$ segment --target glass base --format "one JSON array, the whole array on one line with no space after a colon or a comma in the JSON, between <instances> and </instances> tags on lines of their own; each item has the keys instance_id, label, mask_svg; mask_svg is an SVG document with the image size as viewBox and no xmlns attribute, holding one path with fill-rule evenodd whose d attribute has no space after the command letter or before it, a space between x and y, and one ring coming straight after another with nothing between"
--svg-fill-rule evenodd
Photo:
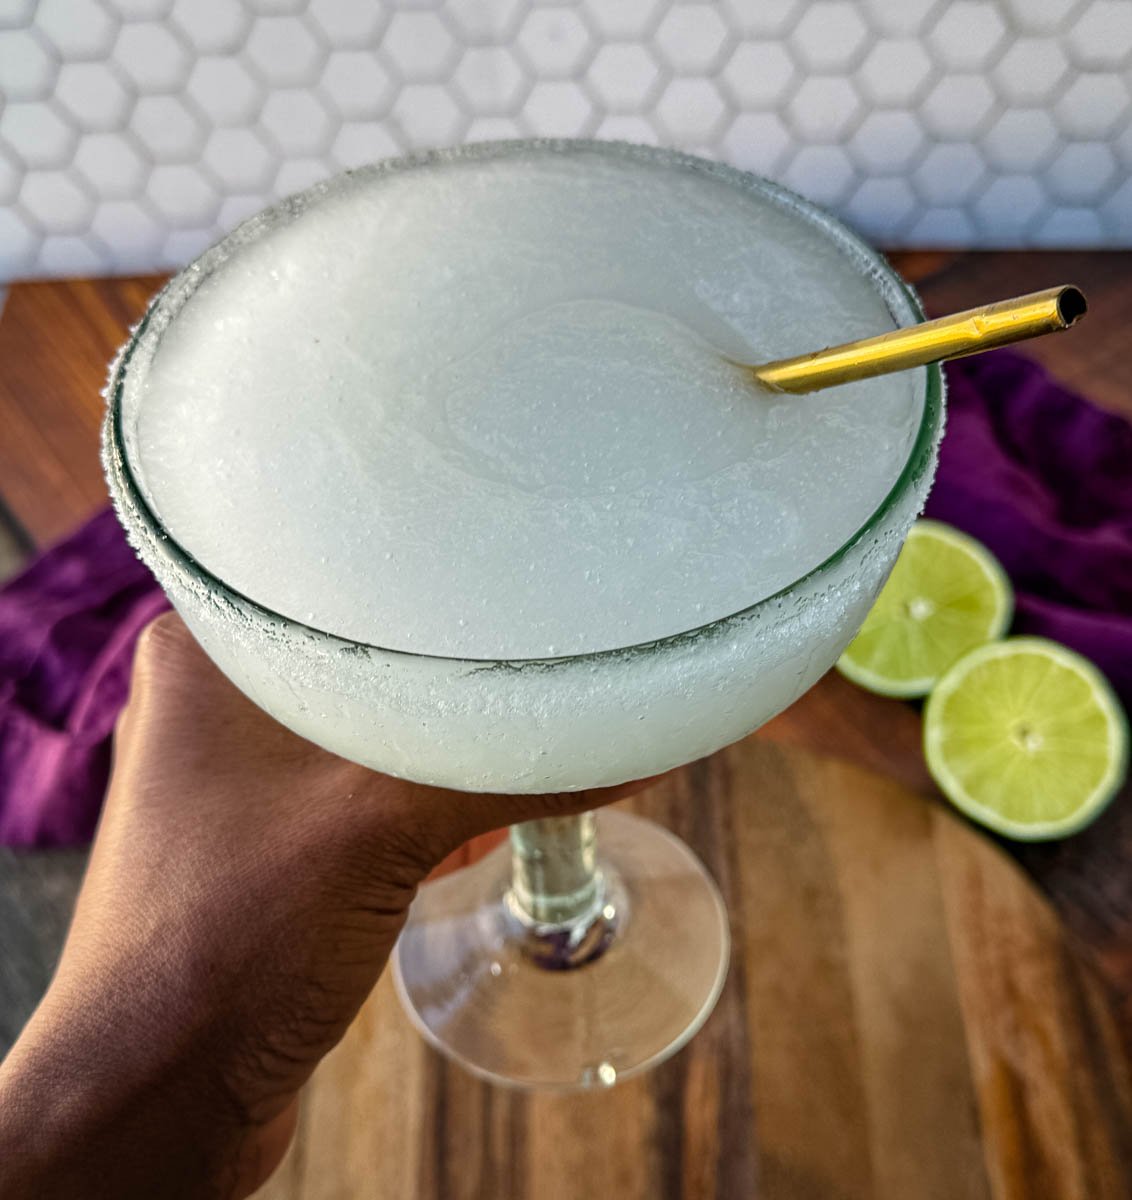
<instances>
[{"instance_id":1,"label":"glass base","mask_svg":"<svg viewBox=\"0 0 1132 1200\"><path fill-rule=\"evenodd\" d=\"M396 986L410 1018L429 1042L474 1074L500 1085L568 1090L607 1086L659 1063L682 1047L704 1023L716 1003L726 974L730 939L725 909L715 883L687 846L656 823L611 809L597 815L597 859L604 891L592 916L574 927L537 925L524 915L511 894L511 854L504 844L473 866L421 887L393 956Z\"/></svg>"}]
</instances>

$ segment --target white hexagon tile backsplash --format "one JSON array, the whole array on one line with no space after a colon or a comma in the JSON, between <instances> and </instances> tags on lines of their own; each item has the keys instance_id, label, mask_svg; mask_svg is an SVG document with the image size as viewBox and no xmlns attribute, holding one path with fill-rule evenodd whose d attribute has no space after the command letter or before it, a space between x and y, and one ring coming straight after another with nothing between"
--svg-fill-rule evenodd
<instances>
[{"instance_id":1,"label":"white hexagon tile backsplash","mask_svg":"<svg viewBox=\"0 0 1132 1200\"><path fill-rule=\"evenodd\" d=\"M829 206L882 245L1132 246L1132 0L579 0L394 0L0 0L0 280L40 275L124 272L179 266L256 209L337 170L411 149L469 140L536 135L596 136L674 145L765 173Z\"/></svg>"}]
</instances>

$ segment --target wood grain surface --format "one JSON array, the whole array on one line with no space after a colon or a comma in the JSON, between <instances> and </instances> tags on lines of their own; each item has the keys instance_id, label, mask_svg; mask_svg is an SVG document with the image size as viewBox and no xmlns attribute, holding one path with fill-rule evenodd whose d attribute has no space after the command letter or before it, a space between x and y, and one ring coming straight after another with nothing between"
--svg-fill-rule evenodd
<instances>
[{"instance_id":1,"label":"wood grain surface","mask_svg":"<svg viewBox=\"0 0 1132 1200\"><path fill-rule=\"evenodd\" d=\"M162 280L160 276L135 278L19 284L11 288L0 321L0 497L13 526L35 546L46 546L69 532L75 524L109 502L98 456L98 434L103 408L101 393L110 361Z\"/></svg>"},{"instance_id":2,"label":"wood grain surface","mask_svg":"<svg viewBox=\"0 0 1132 1200\"><path fill-rule=\"evenodd\" d=\"M388 978L382 981L351 1030L308 1085L295 1144L277 1176L258 1194L265 1200L346 1200L353 1197L534 1198L541 1200L773 1197L777 1200L980 1200L992 1198L1123 1200L1132 1192L1132 1080L1105 988L1068 944L1062 924L1013 862L951 814L885 777L803 748L779 745L757 735L679 773L631 806L674 830L700 854L721 886L732 924L733 961L720 1003L704 1028L673 1060L608 1092L568 1096L526 1095L481 1084L424 1046L402 1013Z\"/></svg>"},{"instance_id":3,"label":"wood grain surface","mask_svg":"<svg viewBox=\"0 0 1132 1200\"><path fill-rule=\"evenodd\" d=\"M1091 831L1049 847L998 846L943 807L922 765L916 709L866 694L832 674L754 738L683 771L636 807L682 834L706 861L726 895L736 937L734 961L720 1006L691 1046L655 1072L597 1096L527 1097L489 1088L444 1063L416 1039L384 980L339 1049L319 1070L308 1095L295 1148L264 1197L654 1196L659 1197L1124 1197L1132 1195L1132 1112L1128 1072L1132 1007L1132 805L1125 793ZM105 366L160 278L16 285L0 320L0 522L26 548L48 544L106 502L96 452ZM1132 254L916 254L893 256L935 314L1069 280L1086 290L1093 310L1079 329L1024 348L1097 402L1132 415L1123 362L1124 329L1132 312Z\"/></svg>"}]
</instances>

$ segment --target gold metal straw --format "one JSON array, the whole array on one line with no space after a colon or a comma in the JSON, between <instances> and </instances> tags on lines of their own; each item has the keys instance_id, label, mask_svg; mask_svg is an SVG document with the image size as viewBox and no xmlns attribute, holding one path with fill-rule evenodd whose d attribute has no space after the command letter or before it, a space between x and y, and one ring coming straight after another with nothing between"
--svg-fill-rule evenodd
<instances>
[{"instance_id":1,"label":"gold metal straw","mask_svg":"<svg viewBox=\"0 0 1132 1200\"><path fill-rule=\"evenodd\" d=\"M1088 311L1084 293L1074 286L1063 285L903 328L882 335L813 352L809 354L749 367L759 383L774 392L805 393L852 381L973 354L1070 327Z\"/></svg>"}]
</instances>

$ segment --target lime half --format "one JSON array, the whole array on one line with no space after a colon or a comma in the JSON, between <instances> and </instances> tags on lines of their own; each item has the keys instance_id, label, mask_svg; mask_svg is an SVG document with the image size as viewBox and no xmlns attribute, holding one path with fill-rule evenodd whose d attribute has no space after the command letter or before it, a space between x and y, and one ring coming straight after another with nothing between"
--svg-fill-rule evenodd
<instances>
[{"instance_id":1,"label":"lime half","mask_svg":"<svg viewBox=\"0 0 1132 1200\"><path fill-rule=\"evenodd\" d=\"M913 526L891 574L858 634L837 663L839 670L856 684L883 695L906 698L926 695L949 667L970 649L1001 637L1010 623L1014 603L1010 582L998 561L981 543L947 524L923 519Z\"/></svg>"},{"instance_id":2,"label":"lime half","mask_svg":"<svg viewBox=\"0 0 1132 1200\"><path fill-rule=\"evenodd\" d=\"M1090 662L1059 644L1037 637L1016 637L979 647L954 664L931 694L924 711L924 752L930 772L949 799L972 819L1011 838L1032 841L1060 838L1085 827L1101 812L1123 782L1127 765L1128 731L1126 716L1106 679Z\"/></svg>"}]
</instances>

